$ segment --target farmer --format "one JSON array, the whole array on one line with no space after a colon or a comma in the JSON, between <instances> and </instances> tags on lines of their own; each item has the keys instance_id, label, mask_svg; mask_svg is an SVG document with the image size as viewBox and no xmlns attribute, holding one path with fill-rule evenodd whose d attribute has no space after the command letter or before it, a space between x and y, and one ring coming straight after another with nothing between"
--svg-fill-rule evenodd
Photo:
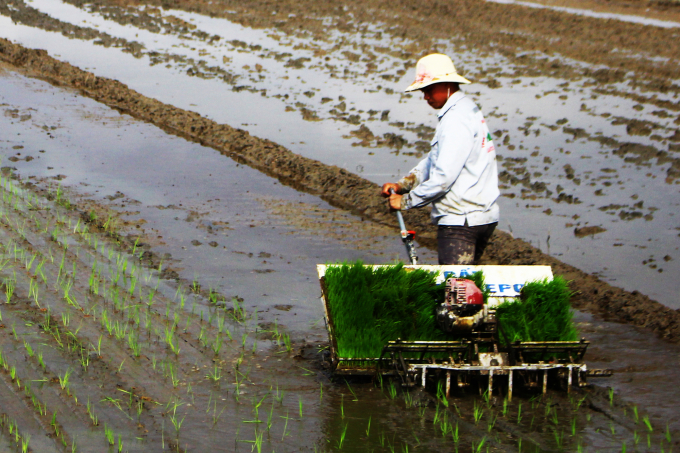
<instances>
[{"instance_id":1,"label":"farmer","mask_svg":"<svg viewBox=\"0 0 680 453\"><path fill-rule=\"evenodd\" d=\"M459 84L469 84L468 80L458 74L451 59L444 54L431 54L420 59L417 64L415 81L404 91L423 91L425 101L433 108L438 110L438 123L429 153L409 174L396 183L387 183L382 186L382 196L388 198L389 207L393 210L406 210L432 204L431 218L434 224L438 225L438 250L439 264L477 264L499 220L499 208L496 201L499 196L497 164L494 146L485 120L479 107L459 89Z\"/></svg>"}]
</instances>

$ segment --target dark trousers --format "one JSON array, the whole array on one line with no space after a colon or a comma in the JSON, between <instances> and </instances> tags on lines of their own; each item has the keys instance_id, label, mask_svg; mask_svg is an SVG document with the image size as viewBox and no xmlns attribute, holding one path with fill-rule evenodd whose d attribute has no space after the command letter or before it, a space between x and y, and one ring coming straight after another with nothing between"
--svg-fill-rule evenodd
<instances>
[{"instance_id":1,"label":"dark trousers","mask_svg":"<svg viewBox=\"0 0 680 453\"><path fill-rule=\"evenodd\" d=\"M464 226L454 226L442 225L438 226L438 256L440 265L451 264L465 265L472 264L477 264L482 255L497 224L496 222L490 224L475 226L468 226L467 221Z\"/></svg>"}]
</instances>

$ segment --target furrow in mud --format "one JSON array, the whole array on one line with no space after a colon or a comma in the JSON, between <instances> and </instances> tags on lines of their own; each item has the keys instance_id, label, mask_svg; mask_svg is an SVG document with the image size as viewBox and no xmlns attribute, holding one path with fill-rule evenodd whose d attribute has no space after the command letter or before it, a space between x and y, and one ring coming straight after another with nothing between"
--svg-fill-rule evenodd
<instances>
[{"instance_id":1,"label":"furrow in mud","mask_svg":"<svg viewBox=\"0 0 680 453\"><path fill-rule=\"evenodd\" d=\"M5 40L0 40L0 58L50 82L79 89L85 95L128 114L156 125L171 133L211 147L239 162L243 162L300 190L316 194L333 205L357 214L363 218L391 226L393 214L388 212L378 194L378 186L345 170L294 154L282 146L267 140L261 140L239 129L217 123L192 112L176 108L139 94L119 82L99 77L48 56L44 51L27 49ZM601 313L614 319L645 327L672 341L680 340L680 314L636 292L623 291L541 252L528 244L503 232L497 232L485 254L484 262L498 264L550 264L557 273L566 277L575 293L573 303L575 307ZM432 248L435 242L435 231L429 221L429 215L424 211L405 212L407 222L420 232L420 244Z\"/></svg>"}]
</instances>

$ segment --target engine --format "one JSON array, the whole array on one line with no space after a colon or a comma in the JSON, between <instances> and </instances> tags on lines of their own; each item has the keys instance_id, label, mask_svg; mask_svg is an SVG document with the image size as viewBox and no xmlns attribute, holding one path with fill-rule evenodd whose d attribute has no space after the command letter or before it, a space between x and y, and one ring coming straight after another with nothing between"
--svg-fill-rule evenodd
<instances>
[{"instance_id":1,"label":"engine","mask_svg":"<svg viewBox=\"0 0 680 453\"><path fill-rule=\"evenodd\" d=\"M439 305L436 309L436 320L439 328L448 333L463 334L469 334L485 320L487 312L486 307L483 302L483 296L481 291L471 280L459 278L450 278L446 280L446 287L445 302Z\"/></svg>"}]
</instances>

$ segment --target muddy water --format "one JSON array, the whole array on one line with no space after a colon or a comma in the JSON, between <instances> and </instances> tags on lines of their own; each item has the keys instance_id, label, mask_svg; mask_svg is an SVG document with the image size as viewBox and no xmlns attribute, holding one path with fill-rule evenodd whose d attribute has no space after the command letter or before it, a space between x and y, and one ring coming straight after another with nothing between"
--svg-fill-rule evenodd
<instances>
[{"instance_id":1,"label":"muddy water","mask_svg":"<svg viewBox=\"0 0 680 453\"><path fill-rule=\"evenodd\" d=\"M424 151L435 117L419 99L397 94L409 80L412 61L383 52L368 65L361 60L359 48L378 49L395 44L379 27L367 26L361 35L333 31L325 41L305 39L276 31L248 29L225 20L178 11L139 10L127 13L141 17L148 12L162 23L179 21L189 28L157 33L144 26L122 25L115 11L105 16L52 0L35 0L27 4L53 18L145 46L129 54L25 26L3 22L3 34L30 47L40 47L94 73L120 80L146 95L242 128L260 137L269 138L302 155L343 167L377 183L403 175ZM667 159L651 158L646 146L667 151L672 161L676 111L659 107L659 101L675 102L678 94L632 90L633 94L649 98L649 104L621 96L631 89L615 83L601 84L590 78L525 78L516 75L526 69L495 52L456 48L457 62L462 71L479 82L466 90L483 107L494 130L505 177L502 227L556 257L629 290L637 290L671 307L679 307L672 275L678 272L676 203L677 193ZM577 72L594 72L598 67L562 59ZM643 150L643 155L616 153L626 142L629 150ZM454 53L448 42L439 42L439 50ZM606 86L618 90L613 96L600 93ZM399 45L408 48L409 40L399 40Z\"/></svg>"},{"instance_id":2,"label":"muddy water","mask_svg":"<svg viewBox=\"0 0 680 453\"><path fill-rule=\"evenodd\" d=\"M68 91L55 90L48 84L11 73L3 77L3 129L17 131L1 146L6 156L4 163L15 167L26 177L46 178L79 189L95 200L106 202L124 213L133 233L144 235L162 257L166 253L173 257L167 262L186 280L200 279L203 284L227 294L243 297L261 311L271 310L287 328L305 334L316 324L314 341L322 330L316 264L348 260L385 263L401 259L405 253L398 237L392 230L372 224L333 208L315 197L297 192L252 169L225 158L215 151L166 134L154 127L143 124ZM418 251L424 260L435 260L430 250L424 249ZM285 311L272 309L275 305L285 307Z\"/></svg>"},{"instance_id":3,"label":"muddy water","mask_svg":"<svg viewBox=\"0 0 680 453\"><path fill-rule=\"evenodd\" d=\"M674 377L680 364L680 348L676 345L671 345L660 339L650 338L644 330L632 326L599 320L587 314L578 313L575 319L583 337L592 342L587 354L589 366L594 368L611 369L615 372L612 378L599 380L597 384L610 386L616 390L617 396L632 404L646 408L654 408L653 417L657 425L663 426L667 423L673 428L680 429L680 415L677 410L677 405L680 400L680 393Z\"/></svg>"},{"instance_id":4,"label":"muddy water","mask_svg":"<svg viewBox=\"0 0 680 453\"><path fill-rule=\"evenodd\" d=\"M7 71L2 76L2 125L8 139L1 144L5 165L16 167L23 178L63 185L76 202L91 199L120 211L129 233L143 238L157 255L168 254L164 265L186 282L195 280L228 295L242 297L249 311L258 310L258 319L264 323L274 322L291 332L296 343L320 344L325 337L314 269L315 263L343 259L363 259L368 262L388 262L402 256L403 250L392 232L332 208L314 196L302 194L210 150L176 138L69 91ZM314 371L314 361L290 362L266 361L272 354L262 345L266 363L259 363L268 373L252 381L274 382L271 373L287 376L288 404L276 416L286 417L298 410L295 405L300 398L309 422L293 424L291 436L304 436L305 445L319 444L315 434L309 437L304 433L321 433L336 448L344 437L347 448L357 449L367 442L379 451L397 445L422 445L433 451L442 451L441 428L435 424L437 409L427 408L422 413L400 392L392 399L389 388L359 383L332 383ZM644 398L640 397L640 380L671 378L676 374L677 349L627 327L599 321L588 315L578 315L583 334L593 341L591 365L615 368L620 372L612 383L625 406L636 403L641 413L650 414L655 427L663 427L667 421L673 430L678 423L672 410L678 397L670 386L647 384ZM578 422L585 442L604 451L633 433L625 421L617 421L617 436L602 435L609 428L606 419ZM235 420L248 420L253 410L240 406L223 414L230 427L215 430L207 440L184 436L189 445L220 445L220 436L233 437ZM463 415L459 422L478 443L488 428L475 426L469 419L475 403L461 394L455 400ZM532 436L544 452L555 448L550 432ZM194 397L204 404L213 395L194 381ZM188 410L190 432L202 432L198 414ZM620 348L630 349L624 338L634 342L640 352L634 356ZM252 434L244 427L239 440L251 440ZM487 410L492 422L501 402ZM502 432L515 433L514 423L507 422ZM82 442L96 444L101 440L81 435ZM53 367L62 374L69 364L61 362ZM504 441L496 443L499 450L508 448ZM373 425L372 435L365 434L369 423ZM148 441L158 441L158 430ZM561 408L570 403L561 399ZM546 411L539 406L537 416ZM143 385L151 393L151 384ZM650 351L657 353L650 361Z\"/></svg>"},{"instance_id":5,"label":"muddy water","mask_svg":"<svg viewBox=\"0 0 680 453\"><path fill-rule=\"evenodd\" d=\"M610 19L664 28L673 28L680 27L680 23L669 21L657 20L645 17L630 15L598 12L585 9L562 7L524 1L506 0L486 0L497 3L519 5L531 8L547 8L556 11L602 19Z\"/></svg>"}]
</instances>

